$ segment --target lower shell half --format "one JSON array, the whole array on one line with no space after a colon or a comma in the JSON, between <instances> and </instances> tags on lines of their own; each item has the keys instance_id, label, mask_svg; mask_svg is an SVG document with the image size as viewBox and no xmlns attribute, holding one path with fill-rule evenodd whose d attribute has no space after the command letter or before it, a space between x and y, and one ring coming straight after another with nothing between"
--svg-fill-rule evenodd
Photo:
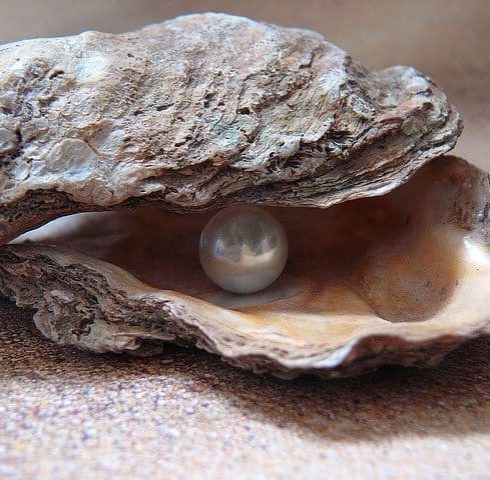
<instances>
[{"instance_id":1,"label":"lower shell half","mask_svg":"<svg viewBox=\"0 0 490 480\"><path fill-rule=\"evenodd\" d=\"M0 292L16 301L19 306L33 308L36 325L45 336L57 342L96 352L127 352L144 355L160 352L166 342L202 348L237 366L289 378L305 372L325 377L350 376L386 364L429 366L438 363L446 353L470 339L490 333L490 176L461 159L439 157L420 168L407 182L384 195L351 200L326 208L265 206L282 223L289 239L290 257L282 276L266 290L248 296L224 292L209 281L199 265L198 250L199 234L213 212L177 214L152 206L113 211L84 213L59 218L0 249Z\"/></svg>"}]
</instances>

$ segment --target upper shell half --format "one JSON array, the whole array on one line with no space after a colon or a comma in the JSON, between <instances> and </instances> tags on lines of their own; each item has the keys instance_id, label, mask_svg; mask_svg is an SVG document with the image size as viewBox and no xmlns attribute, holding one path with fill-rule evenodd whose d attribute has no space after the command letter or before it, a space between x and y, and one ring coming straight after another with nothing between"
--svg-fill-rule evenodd
<instances>
[{"instance_id":1,"label":"upper shell half","mask_svg":"<svg viewBox=\"0 0 490 480\"><path fill-rule=\"evenodd\" d=\"M183 17L129 34L113 35L90 32L72 38L32 40L0 47L0 235L3 243L58 216L86 212L56 220L0 248L0 291L22 305L36 308L35 322L43 333L56 341L96 351L157 352L163 340L202 347L237 365L287 376L309 371L324 376L352 374L384 363L432 364L460 342L489 331L490 272L489 175L461 160L441 156L452 148L461 129L459 116L433 81L410 67L395 67L371 73L313 32L266 25L227 15L206 14ZM290 241L290 258L282 277L262 293L244 296L228 294L213 286L200 269L197 248L199 234L211 214L206 211L237 202L264 205L282 222Z\"/></svg>"}]
</instances>

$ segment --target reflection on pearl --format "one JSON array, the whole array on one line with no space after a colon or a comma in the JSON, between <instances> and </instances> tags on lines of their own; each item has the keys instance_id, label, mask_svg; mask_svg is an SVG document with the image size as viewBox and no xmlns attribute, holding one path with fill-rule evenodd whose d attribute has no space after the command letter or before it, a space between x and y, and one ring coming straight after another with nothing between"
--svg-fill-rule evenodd
<instances>
[{"instance_id":1,"label":"reflection on pearl","mask_svg":"<svg viewBox=\"0 0 490 480\"><path fill-rule=\"evenodd\" d=\"M264 289L278 278L286 264L288 252L288 244L286 235L280 223L269 213L256 207L242 206L225 208L210 220L201 233L199 251L201 264L208 277L216 284L226 290L236 293L252 293Z\"/></svg>"}]
</instances>

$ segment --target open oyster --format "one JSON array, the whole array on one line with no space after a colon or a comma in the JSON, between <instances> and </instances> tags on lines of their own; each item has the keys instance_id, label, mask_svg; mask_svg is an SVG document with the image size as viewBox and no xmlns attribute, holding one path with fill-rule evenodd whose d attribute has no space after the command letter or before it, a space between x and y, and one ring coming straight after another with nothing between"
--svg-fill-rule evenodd
<instances>
[{"instance_id":1,"label":"open oyster","mask_svg":"<svg viewBox=\"0 0 490 480\"><path fill-rule=\"evenodd\" d=\"M62 215L78 213L49 223L0 248L0 291L23 306L36 308L35 323L48 338L97 352L124 351L146 354L160 351L165 340L204 348L239 366L286 376L309 372L324 376L350 375L385 363L431 365L458 344L490 331L490 176L462 160L441 156L453 147L461 128L458 114L433 82L410 67L395 67L371 73L315 33L266 25L227 15L206 14L184 17L121 36L90 32L71 38L34 40L0 47L0 228L2 243ZM239 203L266 205L281 221L287 233L291 250L288 265L279 280L262 292L239 296L221 291L206 278L199 265L197 243L200 231L216 207Z\"/></svg>"}]
</instances>

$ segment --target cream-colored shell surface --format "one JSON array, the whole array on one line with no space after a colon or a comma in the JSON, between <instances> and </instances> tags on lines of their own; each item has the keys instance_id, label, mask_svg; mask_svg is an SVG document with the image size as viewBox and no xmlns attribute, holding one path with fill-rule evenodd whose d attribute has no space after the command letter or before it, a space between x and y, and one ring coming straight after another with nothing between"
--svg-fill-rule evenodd
<instances>
[{"instance_id":1,"label":"cream-colored shell surface","mask_svg":"<svg viewBox=\"0 0 490 480\"><path fill-rule=\"evenodd\" d=\"M238 366L289 377L302 373L314 373L321 376L351 375L383 364L430 365L438 362L447 352L469 339L489 333L490 273L489 175L454 157L442 157L423 167L408 183L383 196L343 203L327 209L297 208L274 208L270 209L282 222L290 239L291 251L289 262L280 280L264 291L251 295L231 295L214 286L199 268L197 245L201 228L210 216L206 214L170 214L158 209L139 208L129 212L83 214L62 218L19 239L19 244L4 246L0 254L0 290L22 306L36 309L35 324L49 339L97 352L159 353L163 341L199 346Z\"/></svg>"}]
</instances>

